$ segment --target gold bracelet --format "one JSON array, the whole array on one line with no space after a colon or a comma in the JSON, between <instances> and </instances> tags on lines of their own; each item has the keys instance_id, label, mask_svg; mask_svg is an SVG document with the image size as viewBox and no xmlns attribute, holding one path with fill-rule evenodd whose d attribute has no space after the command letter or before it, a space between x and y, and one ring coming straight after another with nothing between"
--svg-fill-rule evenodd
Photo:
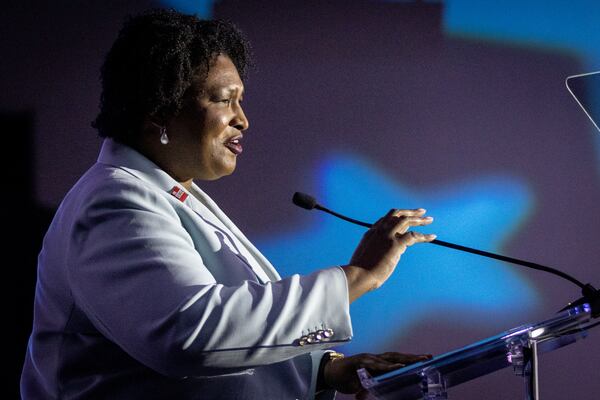
<instances>
[{"instance_id":1,"label":"gold bracelet","mask_svg":"<svg viewBox=\"0 0 600 400\"><path fill-rule=\"evenodd\" d=\"M327 363L339 359L346 357L344 354L339 352L333 351L328 351L324 353L321 359L317 376L317 394L325 390L329 390L333 388L328 387L324 381L324 368Z\"/></svg>"},{"instance_id":2,"label":"gold bracelet","mask_svg":"<svg viewBox=\"0 0 600 400\"><path fill-rule=\"evenodd\" d=\"M334 351L330 351L326 353L326 356L328 356L328 361L332 361L338 359L344 358L345 356L344 354L339 352Z\"/></svg>"}]
</instances>

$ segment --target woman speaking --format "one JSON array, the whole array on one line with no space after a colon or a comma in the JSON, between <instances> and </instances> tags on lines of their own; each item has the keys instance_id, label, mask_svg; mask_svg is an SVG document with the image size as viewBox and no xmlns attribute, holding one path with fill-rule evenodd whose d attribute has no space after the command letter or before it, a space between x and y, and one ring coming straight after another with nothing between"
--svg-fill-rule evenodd
<instances>
[{"instance_id":1,"label":"woman speaking","mask_svg":"<svg viewBox=\"0 0 600 400\"><path fill-rule=\"evenodd\" d=\"M128 19L101 67L102 91L100 112L93 124L104 139L98 160L78 181L63 200L46 235L39 255L33 326L21 380L21 392L24 399L278 399L330 398L336 391L363 394L355 370L364 367L377 375L429 357L391 352L377 355L363 354L347 357L325 350L352 340L349 304L367 292L380 287L393 272L403 252L412 244L431 241L436 237L411 231L411 227L432 223L422 210L392 210L378 221L363 237L347 265L321 269L307 276L294 275L282 280L275 269L195 182L220 179L235 171L237 157L241 156L249 124L242 108L243 82L250 61L248 43L233 25L219 21L206 21L170 10L156 10Z\"/></svg>"}]
</instances>

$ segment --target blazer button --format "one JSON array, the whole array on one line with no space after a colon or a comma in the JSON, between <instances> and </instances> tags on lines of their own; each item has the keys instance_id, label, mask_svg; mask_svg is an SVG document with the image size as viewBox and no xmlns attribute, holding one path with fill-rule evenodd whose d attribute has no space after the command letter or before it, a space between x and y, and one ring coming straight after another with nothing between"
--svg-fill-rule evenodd
<instances>
[{"instance_id":1,"label":"blazer button","mask_svg":"<svg viewBox=\"0 0 600 400\"><path fill-rule=\"evenodd\" d=\"M299 339L298 344L301 346L303 346L307 344L308 342L309 344L308 340L308 336L304 335L306 336L303 336Z\"/></svg>"},{"instance_id":2,"label":"blazer button","mask_svg":"<svg viewBox=\"0 0 600 400\"><path fill-rule=\"evenodd\" d=\"M310 344L316 343L320 342L320 340L315 333L310 333L308 336L307 342Z\"/></svg>"}]
</instances>

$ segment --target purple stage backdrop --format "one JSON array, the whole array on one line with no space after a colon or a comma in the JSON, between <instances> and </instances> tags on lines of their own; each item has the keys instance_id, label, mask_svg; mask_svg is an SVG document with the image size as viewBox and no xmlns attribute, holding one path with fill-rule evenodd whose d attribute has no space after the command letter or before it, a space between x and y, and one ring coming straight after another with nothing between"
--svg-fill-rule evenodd
<instances>
[{"instance_id":1,"label":"purple stage backdrop","mask_svg":"<svg viewBox=\"0 0 600 400\"><path fill-rule=\"evenodd\" d=\"M600 180L598 135L565 88L565 77L587 71L590 62L573 51L450 34L444 27L445 9L443 3L363 1L220 1L216 3L212 16L232 20L247 34L253 46L257 67L247 79L244 105L250 124L235 174L213 183L199 183L285 275L310 272L318 268L346 263L363 230L294 207L289 200L295 190L316 194L325 203L358 219L373 220L390 208L425 207L436 221L427 231L436 232L439 238L560 268L585 282L599 286ZM4 81L0 99L2 115L29 115L34 133L28 159L18 165L32 169L25 184L32 188L31 201L38 207L55 208L72 184L95 161L101 142L89 123L97 114L100 91L98 72L103 58L115 37L124 15L169 2L130 1L113 4L91 1L67 6L25 2L12 6L1 19L0 30L5 57L0 69ZM580 294L576 287L551 275L478 259L427 244L409 249L395 275L381 290L369 294L351 306L355 335L354 344L338 349L349 353L391 351L443 353L524 323L544 320ZM543 356L540 366L542 399L600 398L600 328L584 340ZM520 399L523 394L522 382L508 368L451 390L450 399ZM32 298L35 265L28 265L19 289ZM21 331L29 331L29 307L20 314ZM577 30L577 21L555 29Z\"/></svg>"}]
</instances>

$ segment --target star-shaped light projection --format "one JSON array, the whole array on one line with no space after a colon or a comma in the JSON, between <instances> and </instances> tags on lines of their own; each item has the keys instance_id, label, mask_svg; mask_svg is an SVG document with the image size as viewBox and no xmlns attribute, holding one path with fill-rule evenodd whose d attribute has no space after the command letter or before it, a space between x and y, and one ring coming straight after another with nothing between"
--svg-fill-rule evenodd
<instances>
[{"instance_id":1,"label":"star-shaped light projection","mask_svg":"<svg viewBox=\"0 0 600 400\"><path fill-rule=\"evenodd\" d=\"M412 247L404 254L393 276L378 290L363 296L350 306L355 339L343 348L353 352L378 351L374 347L381 346L404 333L418 322L431 318L451 317L453 322L471 324L474 318L483 325L490 323L489 316L493 314L495 323L516 310L521 313L536 306L536 291L514 266L429 244L420 244ZM336 155L326 160L319 169L321 193L313 193L323 205L355 218L374 222L391 208L426 208L435 221L430 227L418 229L423 232L435 232L439 239L499 253L502 245L520 225L531 206L532 198L525 184L504 176L491 176L467 182L461 182L421 192L410 189L355 155ZM321 267L347 263L365 229L314 211L306 216L309 225L290 232L277 233L257 239L257 245L285 277L295 273L306 274ZM385 324L386 329L372 329Z\"/></svg>"}]
</instances>

